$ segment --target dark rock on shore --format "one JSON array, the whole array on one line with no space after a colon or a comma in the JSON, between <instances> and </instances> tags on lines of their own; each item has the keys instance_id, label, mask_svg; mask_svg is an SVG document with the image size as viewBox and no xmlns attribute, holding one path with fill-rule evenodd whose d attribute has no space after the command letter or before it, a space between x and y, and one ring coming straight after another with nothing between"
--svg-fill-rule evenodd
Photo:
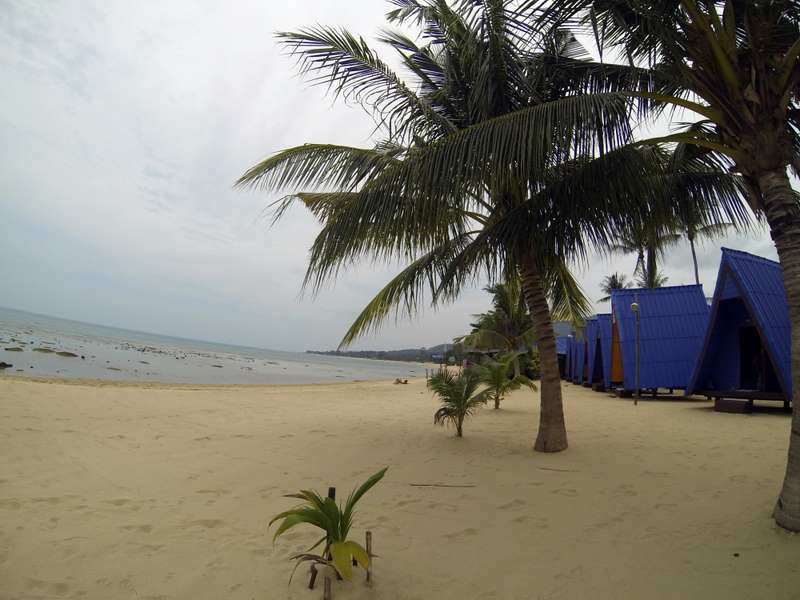
<instances>
[{"instance_id":1,"label":"dark rock on shore","mask_svg":"<svg viewBox=\"0 0 800 600\"><path fill-rule=\"evenodd\" d=\"M0 361L0 369L5 369L13 367L13 365L11 364Z\"/></svg>"},{"instance_id":2,"label":"dark rock on shore","mask_svg":"<svg viewBox=\"0 0 800 600\"><path fill-rule=\"evenodd\" d=\"M22 352L24 351L23 348L17 347L6 347L5 350L11 352Z\"/></svg>"},{"instance_id":3,"label":"dark rock on shore","mask_svg":"<svg viewBox=\"0 0 800 600\"><path fill-rule=\"evenodd\" d=\"M55 353L58 355L64 357L77 357L78 355L74 353L66 351L60 351Z\"/></svg>"}]
</instances>

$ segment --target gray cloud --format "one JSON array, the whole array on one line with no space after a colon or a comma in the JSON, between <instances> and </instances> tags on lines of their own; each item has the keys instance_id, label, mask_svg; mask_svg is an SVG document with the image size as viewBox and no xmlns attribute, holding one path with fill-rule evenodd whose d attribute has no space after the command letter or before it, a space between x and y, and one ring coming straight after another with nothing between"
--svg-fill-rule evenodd
<instances>
[{"instance_id":1,"label":"gray cloud","mask_svg":"<svg viewBox=\"0 0 800 600\"><path fill-rule=\"evenodd\" d=\"M72 318L176 335L282 349L332 348L365 303L398 270L396 266L359 265L315 298L298 297L309 246L319 226L307 213L294 209L277 228L269 229L260 214L273 197L234 191L231 184L247 166L281 148L309 141L367 145L373 124L361 110L333 102L295 76L291 59L281 55L271 33L317 22L342 25L369 36L377 31L388 5L374 1L303 0L291 4L265 1L136 3L72 0L57 3L0 1L0 76L5 94L0 116L0 227L2 305ZM486 295L472 288L456 304L387 326L358 344L362 348L432 345L464 332L472 314L486 309ZM596 260L580 273L587 293L596 298L601 277L612 270L632 271L632 256ZM687 248L679 247L664 265L672 284L692 281ZM703 280L710 295L719 253L711 244L702 250ZM731 245L775 256L767 235L727 241Z\"/></svg>"}]
</instances>

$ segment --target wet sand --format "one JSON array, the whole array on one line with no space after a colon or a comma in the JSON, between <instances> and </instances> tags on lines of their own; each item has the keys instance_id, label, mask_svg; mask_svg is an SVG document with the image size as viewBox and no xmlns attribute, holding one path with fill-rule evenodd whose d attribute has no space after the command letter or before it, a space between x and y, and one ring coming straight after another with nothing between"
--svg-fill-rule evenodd
<instances>
[{"instance_id":1,"label":"wet sand","mask_svg":"<svg viewBox=\"0 0 800 600\"><path fill-rule=\"evenodd\" d=\"M322 490L334 484L342 496L381 466L390 465L388 475L360 504L353 531L358 539L368 527L375 535L375 585L368 589L358 574L354 584L334 584L334 598L370 599L789 598L800 597L800 537L778 529L769 518L785 466L789 419L777 410L747 416L713 413L708 402L644 401L639 405L566 384L564 390L571 449L553 456L531 452L539 399L530 392L516 392L496 411L486 408L466 424L463 440L431 423L436 404L421 380L402 385L380 382L287 386L177 386L36 382L0 377L0 599L41 598L210 599L321 598L321 589L306 591L304 570L287 586L291 566L286 557L317 540L313 531L298 527L273 546L265 525L271 515L293 504L281 495L309 486ZM418 487L410 484L443 484L462 487Z\"/></svg>"}]
</instances>

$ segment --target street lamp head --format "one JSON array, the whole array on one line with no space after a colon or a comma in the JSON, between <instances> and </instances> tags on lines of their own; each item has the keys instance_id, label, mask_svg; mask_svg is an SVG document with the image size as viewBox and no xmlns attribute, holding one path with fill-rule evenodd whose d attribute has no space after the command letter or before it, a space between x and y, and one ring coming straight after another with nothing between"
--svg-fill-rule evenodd
<instances>
[{"instance_id":1,"label":"street lamp head","mask_svg":"<svg viewBox=\"0 0 800 600\"><path fill-rule=\"evenodd\" d=\"M639 310L639 306L638 302L633 302L631 305L631 310L635 313L637 313Z\"/></svg>"}]
</instances>

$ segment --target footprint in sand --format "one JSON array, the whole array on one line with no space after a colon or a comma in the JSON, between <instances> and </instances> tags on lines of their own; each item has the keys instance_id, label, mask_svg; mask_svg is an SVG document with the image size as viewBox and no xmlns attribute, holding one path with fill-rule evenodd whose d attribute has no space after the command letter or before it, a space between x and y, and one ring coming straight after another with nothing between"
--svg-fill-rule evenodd
<instances>
[{"instance_id":1,"label":"footprint in sand","mask_svg":"<svg viewBox=\"0 0 800 600\"><path fill-rule=\"evenodd\" d=\"M395 503L395 507L401 508L411 504L415 504L421 501L418 499L408 499L406 500L401 500Z\"/></svg>"},{"instance_id":2,"label":"footprint in sand","mask_svg":"<svg viewBox=\"0 0 800 600\"><path fill-rule=\"evenodd\" d=\"M32 498L30 502L38 504L44 503L48 504L53 505L59 504L61 502L61 498L57 497L39 497L35 498Z\"/></svg>"},{"instance_id":3,"label":"footprint in sand","mask_svg":"<svg viewBox=\"0 0 800 600\"><path fill-rule=\"evenodd\" d=\"M106 500L105 503L114 505L115 506L123 506L131 502L129 499L119 498L121 499L118 499Z\"/></svg>"},{"instance_id":4,"label":"footprint in sand","mask_svg":"<svg viewBox=\"0 0 800 600\"><path fill-rule=\"evenodd\" d=\"M545 518L537 517L533 517L525 515L521 515L511 520L513 521L511 522L520 524L523 523L529 523L529 527L530 526L537 529L545 529L549 528L549 520Z\"/></svg>"},{"instance_id":5,"label":"footprint in sand","mask_svg":"<svg viewBox=\"0 0 800 600\"><path fill-rule=\"evenodd\" d=\"M466 528L466 529L456 532L448 534L444 534L443 537L450 539L457 539L461 538L470 537L478 534L478 530L471 528Z\"/></svg>"},{"instance_id":6,"label":"footprint in sand","mask_svg":"<svg viewBox=\"0 0 800 600\"><path fill-rule=\"evenodd\" d=\"M209 494L219 496L223 495L227 495L231 493L231 491L226 489L201 489L194 492L197 494Z\"/></svg>"},{"instance_id":7,"label":"footprint in sand","mask_svg":"<svg viewBox=\"0 0 800 600\"><path fill-rule=\"evenodd\" d=\"M50 582L42 580L28 578L26 581L26 586L30 591L43 592L57 596L64 596L70 591L70 587L67 583L61 582Z\"/></svg>"},{"instance_id":8,"label":"footprint in sand","mask_svg":"<svg viewBox=\"0 0 800 600\"><path fill-rule=\"evenodd\" d=\"M150 524L143 524L141 525L133 525L121 526L119 530L126 531L134 531L142 533L149 533L153 530L153 526Z\"/></svg>"},{"instance_id":9,"label":"footprint in sand","mask_svg":"<svg viewBox=\"0 0 800 600\"><path fill-rule=\"evenodd\" d=\"M512 508L524 506L527 502L522 499L516 499L512 501L503 505L498 506L498 509L507 510Z\"/></svg>"},{"instance_id":10,"label":"footprint in sand","mask_svg":"<svg viewBox=\"0 0 800 600\"><path fill-rule=\"evenodd\" d=\"M194 526L199 526L208 529L212 529L217 527L226 525L225 521L217 519L202 519L193 521L187 523L187 526L191 527Z\"/></svg>"},{"instance_id":11,"label":"footprint in sand","mask_svg":"<svg viewBox=\"0 0 800 600\"><path fill-rule=\"evenodd\" d=\"M617 486L616 491L617 495L620 495L629 497L633 497L638 496L638 492L636 492L634 487L629 484L624 484Z\"/></svg>"}]
</instances>

